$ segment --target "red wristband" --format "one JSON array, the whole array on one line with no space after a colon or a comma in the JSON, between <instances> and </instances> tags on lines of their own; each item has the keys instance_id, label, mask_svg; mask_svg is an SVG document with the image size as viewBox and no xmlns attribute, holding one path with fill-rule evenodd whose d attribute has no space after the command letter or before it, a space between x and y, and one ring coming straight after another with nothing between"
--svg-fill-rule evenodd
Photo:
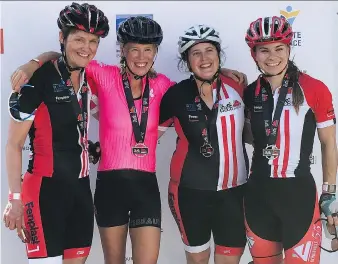
<instances>
[{"instance_id":1,"label":"red wristband","mask_svg":"<svg viewBox=\"0 0 338 264\"><path fill-rule=\"evenodd\" d=\"M9 193L8 198L9 201L16 200L21 200L21 193Z\"/></svg>"}]
</instances>

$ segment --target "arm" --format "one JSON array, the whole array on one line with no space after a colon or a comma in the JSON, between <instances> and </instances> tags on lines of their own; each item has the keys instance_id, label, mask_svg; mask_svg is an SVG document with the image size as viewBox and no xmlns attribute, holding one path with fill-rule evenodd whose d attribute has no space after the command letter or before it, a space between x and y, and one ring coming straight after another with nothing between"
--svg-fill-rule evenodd
<instances>
[{"instance_id":1,"label":"arm","mask_svg":"<svg viewBox=\"0 0 338 264\"><path fill-rule=\"evenodd\" d=\"M336 200L336 186L337 164L337 154L336 131L336 120L332 100L332 96L327 86L321 82L319 82L313 87L315 90L315 94L312 100L312 109L316 119L319 139L321 144L323 177L323 190L319 201L321 212L328 218L329 228L334 226L338 227L338 217L333 215L333 214L338 212L338 204Z\"/></svg>"},{"instance_id":2,"label":"arm","mask_svg":"<svg viewBox=\"0 0 338 264\"><path fill-rule=\"evenodd\" d=\"M225 76L230 78L241 85L245 87L248 85L247 78L247 76L243 73L238 71L225 68L222 68L221 70L221 74Z\"/></svg>"},{"instance_id":3,"label":"arm","mask_svg":"<svg viewBox=\"0 0 338 264\"><path fill-rule=\"evenodd\" d=\"M244 111L244 115L245 121L244 119L243 138L244 142L248 144L253 145L253 141L254 141L252 132L251 127L251 106L252 102L250 88L248 88L243 91L243 99L245 107Z\"/></svg>"},{"instance_id":4,"label":"arm","mask_svg":"<svg viewBox=\"0 0 338 264\"><path fill-rule=\"evenodd\" d=\"M337 126L333 125L328 127L318 129L318 135L321 145L322 159L323 181L324 183L328 183L330 185L336 185L337 165L337 158L338 158L337 154L336 131L336 127Z\"/></svg>"},{"instance_id":5,"label":"arm","mask_svg":"<svg viewBox=\"0 0 338 264\"><path fill-rule=\"evenodd\" d=\"M31 60L25 64L24 64L17 68L17 69L11 76L11 83L12 89L16 91L16 92L20 92L21 88L22 85L26 84L33 75L35 71L40 68L43 64L51 60L57 59L57 58L61 56L61 53L53 52L54 51L50 51L41 54L35 59L38 59L40 63L37 62L33 60Z\"/></svg>"},{"instance_id":6,"label":"arm","mask_svg":"<svg viewBox=\"0 0 338 264\"><path fill-rule=\"evenodd\" d=\"M165 132L173 123L173 121L172 117L173 117L171 105L174 102L171 102L170 95L171 94L170 87L169 89L164 95L161 101L160 108L159 126L158 129L158 138L160 138Z\"/></svg>"},{"instance_id":7,"label":"arm","mask_svg":"<svg viewBox=\"0 0 338 264\"><path fill-rule=\"evenodd\" d=\"M20 98L16 97L17 93L12 93L8 103L10 116L11 116L9 127L8 139L6 147L6 160L8 179L9 193L13 195L12 200L9 200L4 213L4 220L6 227L12 230L16 228L19 235L22 239L22 233L23 219L22 215L23 211L23 205L21 199L21 184L22 162L22 148L35 116L35 111L42 101L38 89L38 85L35 80L36 75L34 75L29 83L30 87L23 89Z\"/></svg>"}]
</instances>

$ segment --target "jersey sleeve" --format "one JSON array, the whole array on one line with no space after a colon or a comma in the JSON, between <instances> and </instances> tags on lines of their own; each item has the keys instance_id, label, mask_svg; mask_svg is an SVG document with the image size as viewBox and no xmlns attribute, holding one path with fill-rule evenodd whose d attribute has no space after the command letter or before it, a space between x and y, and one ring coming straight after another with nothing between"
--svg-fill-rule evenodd
<instances>
[{"instance_id":1,"label":"jersey sleeve","mask_svg":"<svg viewBox=\"0 0 338 264\"><path fill-rule=\"evenodd\" d=\"M97 85L92 78L88 77L87 78L89 87L91 91L90 111L92 115L97 114L99 110L98 93Z\"/></svg>"},{"instance_id":2,"label":"jersey sleeve","mask_svg":"<svg viewBox=\"0 0 338 264\"><path fill-rule=\"evenodd\" d=\"M157 128L161 131L165 131L168 127L170 127L173 122L172 102L171 97L172 91L170 90L168 90L164 95L161 101L160 108L159 128Z\"/></svg>"},{"instance_id":3,"label":"jersey sleeve","mask_svg":"<svg viewBox=\"0 0 338 264\"><path fill-rule=\"evenodd\" d=\"M251 118L252 104L253 96L253 91L252 89L253 85L251 84L244 89L243 94L243 99L245 107L244 111L245 117L245 122L250 123Z\"/></svg>"},{"instance_id":4,"label":"jersey sleeve","mask_svg":"<svg viewBox=\"0 0 338 264\"><path fill-rule=\"evenodd\" d=\"M328 127L335 124L336 123L336 119L333 105L332 96L332 95L328 88L323 82L319 81L318 80L314 88L316 94L314 100L315 100L314 104L312 108L316 119L317 127L318 128L323 128Z\"/></svg>"},{"instance_id":5,"label":"jersey sleeve","mask_svg":"<svg viewBox=\"0 0 338 264\"><path fill-rule=\"evenodd\" d=\"M35 117L35 113L40 104L43 102L42 95L41 91L45 88L43 88L44 83L43 78L44 74L43 73L43 68L40 68L34 73L32 77L29 81L21 90L19 95L16 93L11 93L8 104L9 112L10 116L17 122L21 122L26 120L33 121Z\"/></svg>"}]
</instances>

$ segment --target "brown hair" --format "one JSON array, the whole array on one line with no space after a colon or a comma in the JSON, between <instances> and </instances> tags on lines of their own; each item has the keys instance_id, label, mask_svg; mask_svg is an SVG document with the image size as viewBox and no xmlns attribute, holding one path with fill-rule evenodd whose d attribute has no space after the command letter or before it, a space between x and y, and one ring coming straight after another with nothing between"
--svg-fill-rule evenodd
<instances>
[{"instance_id":1,"label":"brown hair","mask_svg":"<svg viewBox=\"0 0 338 264\"><path fill-rule=\"evenodd\" d=\"M301 106L304 102L304 96L302 91L300 87L298 82L299 78L300 75L303 74L295 64L293 60L289 60L288 65L287 73L288 73L290 77L290 81L292 84L292 103L298 115L300 104Z\"/></svg>"}]
</instances>

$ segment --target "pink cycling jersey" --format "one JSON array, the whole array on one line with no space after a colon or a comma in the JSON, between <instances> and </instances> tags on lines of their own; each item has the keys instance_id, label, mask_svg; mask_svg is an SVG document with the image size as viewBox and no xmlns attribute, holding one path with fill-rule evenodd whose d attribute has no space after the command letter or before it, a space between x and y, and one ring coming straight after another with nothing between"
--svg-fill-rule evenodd
<instances>
[{"instance_id":1,"label":"pink cycling jersey","mask_svg":"<svg viewBox=\"0 0 338 264\"><path fill-rule=\"evenodd\" d=\"M132 153L132 148L136 143L132 127L128 105L126 99L119 67L102 63L95 61L91 61L86 70L88 81L92 90L93 96L92 109L98 109L99 113L99 138L101 149L101 157L98 168L99 171L122 169L129 169L140 170L150 172L155 172L156 168L156 150L158 134L159 112L159 108L161 100L165 92L175 83L162 74L158 74L156 78L149 80L150 95L149 98L149 109L147 126L144 143L148 148L148 155L139 158ZM137 111L139 120L141 116L140 113L142 106L142 100L134 100ZM143 90L145 86L145 78L143 78ZM97 96L98 100L94 100Z\"/></svg>"}]
</instances>

